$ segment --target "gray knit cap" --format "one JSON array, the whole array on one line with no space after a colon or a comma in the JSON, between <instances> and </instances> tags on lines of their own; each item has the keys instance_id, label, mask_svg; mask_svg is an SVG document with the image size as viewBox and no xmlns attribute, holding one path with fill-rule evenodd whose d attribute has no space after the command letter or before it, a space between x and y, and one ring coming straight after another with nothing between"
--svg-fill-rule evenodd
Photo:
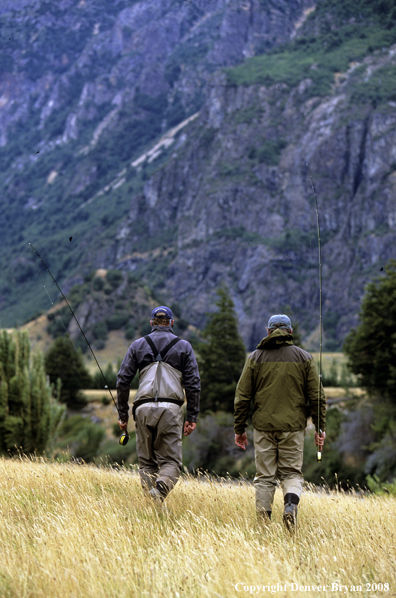
<instances>
[{"instance_id":1,"label":"gray knit cap","mask_svg":"<svg viewBox=\"0 0 396 598\"><path fill-rule=\"evenodd\" d=\"M291 321L287 315L281 314L277 314L279 315L274 315L270 317L267 328L271 330L274 330L278 328L285 329L290 329L292 328L291 323Z\"/></svg>"}]
</instances>

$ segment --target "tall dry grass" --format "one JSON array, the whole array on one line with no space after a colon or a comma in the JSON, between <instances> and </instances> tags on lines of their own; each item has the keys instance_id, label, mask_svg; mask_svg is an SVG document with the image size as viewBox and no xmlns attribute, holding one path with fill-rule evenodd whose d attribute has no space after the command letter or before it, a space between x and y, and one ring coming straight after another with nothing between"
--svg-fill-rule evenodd
<instances>
[{"instance_id":1,"label":"tall dry grass","mask_svg":"<svg viewBox=\"0 0 396 598\"><path fill-rule=\"evenodd\" d=\"M2 458L0 462L0 598L81 598L86 596L113 598L148 597L247 596L253 594L287 596L346 596L344 588L332 591L332 584L357 587L357 592L348 591L348 596L396 595L396 498L319 493L309 489L304 493L299 511L299 526L296 536L291 538L282 526L282 499L280 491L276 493L272 524L265 528L256 523L253 487L246 483L235 484L203 483L191 478L182 479L167 500L168 511L161 509L143 494L136 472L25 459L13 460ZM367 592L367 584L389 584L389 590ZM329 587L325 591L312 588L319 584ZM297 589L293 584L311 589Z\"/></svg>"}]
</instances>

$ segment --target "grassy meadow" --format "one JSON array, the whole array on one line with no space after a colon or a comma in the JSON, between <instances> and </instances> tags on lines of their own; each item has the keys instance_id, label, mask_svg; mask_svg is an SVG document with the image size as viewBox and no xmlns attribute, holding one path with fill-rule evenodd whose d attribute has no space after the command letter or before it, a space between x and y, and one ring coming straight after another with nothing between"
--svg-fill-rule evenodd
<instances>
[{"instance_id":1,"label":"grassy meadow","mask_svg":"<svg viewBox=\"0 0 396 598\"><path fill-rule=\"evenodd\" d=\"M159 507L143 494L136 471L124 469L111 469L67 463L62 464L39 460L1 458L0 463L0 542L2 547L0 561L0 597L5 598L81 598L87 596L112 598L141 597L224 597L257 594L287 596L396 595L396 498L328 493L309 488L304 492L299 514L299 527L295 537L290 537L282 525L282 496L277 489L272 522L267 528L256 523L253 487L242 481L238 484L199 481L188 477L182 478L166 501L167 511Z\"/></svg>"}]
</instances>

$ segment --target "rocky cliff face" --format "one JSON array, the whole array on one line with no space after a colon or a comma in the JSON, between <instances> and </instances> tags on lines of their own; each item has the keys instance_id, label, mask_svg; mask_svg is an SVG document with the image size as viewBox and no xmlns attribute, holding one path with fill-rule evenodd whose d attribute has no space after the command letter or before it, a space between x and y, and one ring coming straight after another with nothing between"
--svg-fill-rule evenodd
<instances>
[{"instance_id":1,"label":"rocky cliff face","mask_svg":"<svg viewBox=\"0 0 396 598\"><path fill-rule=\"evenodd\" d=\"M314 331L319 321L318 248L314 199L307 163L313 176L318 199L322 249L324 327L328 347L334 347L354 324L365 284L394 255L396 214L395 183L396 104L390 101L377 108L366 104L359 106L351 104L351 89L354 66L329 98L305 97L312 82L304 80L291 92L279 85L242 87L229 86L224 75L216 74L212 79L205 104L198 119L192 124L185 141L168 165L146 183L143 194L134 198L128 222L120 230L115 254L119 267L140 271L149 281L153 258L138 255L139 236L133 234L136 217L146 220L150 236L160 235L164 228L173 229L174 253L172 260L162 257L166 275L162 291L185 305L185 313L201 323L212 300L215 287L224 280L231 290L247 346L253 347L263 335L267 316L272 313L288 311L297 319L305 334ZM394 66L395 49L366 61L367 73L376 78L379 68Z\"/></svg>"},{"instance_id":2,"label":"rocky cliff face","mask_svg":"<svg viewBox=\"0 0 396 598\"><path fill-rule=\"evenodd\" d=\"M394 158L396 105L390 83L396 71L395 48L390 44L376 51L375 39L368 55L354 50L359 59L346 61L341 53L332 55L333 64L343 65L326 88L321 83L331 67L307 55L298 62L287 61L297 46L275 55L273 73L260 83L248 82L263 66L245 59L274 49L291 39L308 43L353 49L355 40L371 34L357 28L354 16L341 40L337 18L319 12L309 0L253 0L133 1L103 2L63 0L58 4L22 0L2 7L2 38L5 49L0 64L0 142L4 167L0 176L3 194L0 300L3 326L43 308L45 299L37 296L36 272L26 251L27 242L37 242L67 290L92 268L117 268L132 271L151 287L161 300L180 303L183 317L200 326L212 308L215 288L224 281L231 290L246 344L250 349L262 336L268 315L285 310L299 323L305 338L316 330L319 321L318 255L315 205L307 163L316 183L322 239L324 325L328 348L336 348L354 323L365 284L393 254L396 218ZM243 83L223 69L241 63L247 74Z\"/></svg>"}]
</instances>

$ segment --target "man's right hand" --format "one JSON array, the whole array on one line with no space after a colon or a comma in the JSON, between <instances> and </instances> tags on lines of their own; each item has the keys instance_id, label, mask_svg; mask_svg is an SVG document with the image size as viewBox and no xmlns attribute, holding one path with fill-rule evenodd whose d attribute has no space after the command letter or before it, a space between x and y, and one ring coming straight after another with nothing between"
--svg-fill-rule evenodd
<instances>
[{"instance_id":1,"label":"man's right hand","mask_svg":"<svg viewBox=\"0 0 396 598\"><path fill-rule=\"evenodd\" d=\"M126 431L127 430L128 422L128 421L125 422L121 420L118 420L118 422L119 426L122 431Z\"/></svg>"},{"instance_id":2,"label":"man's right hand","mask_svg":"<svg viewBox=\"0 0 396 598\"><path fill-rule=\"evenodd\" d=\"M318 447L319 451L322 451L326 435L325 432L320 432L320 434L318 434L315 430L315 436L314 434L315 442L316 446Z\"/></svg>"},{"instance_id":3,"label":"man's right hand","mask_svg":"<svg viewBox=\"0 0 396 598\"><path fill-rule=\"evenodd\" d=\"M245 431L243 434L235 434L235 444L243 450L246 450L246 448L248 444L247 435Z\"/></svg>"},{"instance_id":4,"label":"man's right hand","mask_svg":"<svg viewBox=\"0 0 396 598\"><path fill-rule=\"evenodd\" d=\"M191 434L192 432L196 427L196 423L194 422L192 422L186 421L184 425L184 435L187 436Z\"/></svg>"}]
</instances>

